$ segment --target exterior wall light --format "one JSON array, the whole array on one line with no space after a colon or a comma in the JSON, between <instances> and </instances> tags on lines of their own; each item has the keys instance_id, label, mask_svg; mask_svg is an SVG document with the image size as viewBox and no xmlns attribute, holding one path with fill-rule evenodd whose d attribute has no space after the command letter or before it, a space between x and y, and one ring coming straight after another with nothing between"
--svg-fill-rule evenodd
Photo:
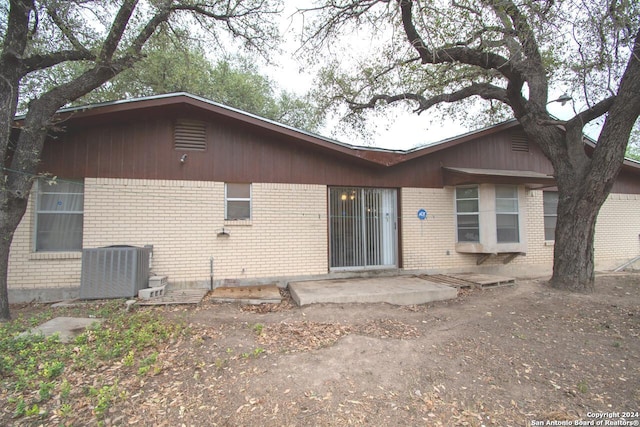
<instances>
[{"instance_id":1,"label":"exterior wall light","mask_svg":"<svg viewBox=\"0 0 640 427\"><path fill-rule=\"evenodd\" d=\"M572 100L572 97L567 94L568 93L563 93L561 96L556 99L553 100L548 102L547 105L556 102L558 102L563 106L568 102Z\"/></svg>"}]
</instances>

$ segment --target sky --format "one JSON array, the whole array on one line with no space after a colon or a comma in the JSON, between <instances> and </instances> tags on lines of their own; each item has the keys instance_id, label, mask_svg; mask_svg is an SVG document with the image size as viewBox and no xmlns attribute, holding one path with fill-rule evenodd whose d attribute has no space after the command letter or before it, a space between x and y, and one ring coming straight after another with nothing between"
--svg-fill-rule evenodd
<instances>
[{"instance_id":1,"label":"sky","mask_svg":"<svg viewBox=\"0 0 640 427\"><path fill-rule=\"evenodd\" d=\"M346 135L336 130L336 120L330 120L319 133L324 136L336 139L342 142L357 145L364 145L380 148L404 150L434 142L463 133L469 130L452 120L442 124L431 124L427 114L419 115L403 112L404 113L390 115L389 119L378 122L372 140L354 140L353 135ZM300 95L306 94L315 85L313 70L305 70L305 64L295 59L295 52L299 47L299 38L304 24L300 16L294 13L296 7L300 7L299 2L294 6L291 2L287 2L287 8L284 13L280 29L284 37L284 53L275 59L276 67L266 67L265 73L278 84L281 89L294 92ZM349 38L340 46L343 51L350 49L360 51L376 48L369 34L350 34Z\"/></svg>"},{"instance_id":2,"label":"sky","mask_svg":"<svg viewBox=\"0 0 640 427\"><path fill-rule=\"evenodd\" d=\"M453 116L443 122L430 116L428 111L418 115L405 110L395 109L388 119L377 121L372 140L354 139L353 135L347 135L338 131L334 120L329 121L319 132L323 136L332 138L342 142L354 145L362 145L395 150L405 150L439 141L481 128L472 129L458 121ZM303 63L296 60L294 52L300 46L295 36L299 36L303 23L299 18L291 14L292 10L284 13L284 17L281 25L281 31L285 39L283 54L274 60L276 66L268 66L264 71L281 89L294 92L300 95L306 94L315 84L312 70L305 71ZM355 35L351 34L347 44L360 52L364 49L370 49L375 48L374 42L365 34ZM560 119L567 119L575 115L570 103L563 106L558 103L551 103L548 108L551 113ZM563 92L559 90L551 93L550 99L557 99ZM347 49L344 45L340 47Z\"/></svg>"}]
</instances>

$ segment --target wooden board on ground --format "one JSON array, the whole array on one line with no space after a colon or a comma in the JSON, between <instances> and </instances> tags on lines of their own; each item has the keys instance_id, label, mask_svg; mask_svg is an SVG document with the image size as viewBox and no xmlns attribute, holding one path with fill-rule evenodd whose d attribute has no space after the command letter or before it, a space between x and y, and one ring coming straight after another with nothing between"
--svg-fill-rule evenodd
<instances>
[{"instance_id":1,"label":"wooden board on ground","mask_svg":"<svg viewBox=\"0 0 640 427\"><path fill-rule=\"evenodd\" d=\"M199 304L209 291L208 289L176 289L174 290L167 290L163 296L158 297L147 300L140 300L137 305L162 305L185 304Z\"/></svg>"},{"instance_id":2,"label":"wooden board on ground","mask_svg":"<svg viewBox=\"0 0 640 427\"><path fill-rule=\"evenodd\" d=\"M459 278L454 277L447 275L437 274L439 275L423 275L419 277L429 281L450 286L457 288L469 288L477 286L475 283Z\"/></svg>"},{"instance_id":3,"label":"wooden board on ground","mask_svg":"<svg viewBox=\"0 0 640 427\"><path fill-rule=\"evenodd\" d=\"M273 303L281 303L281 295L277 285L259 285L257 286L249 286L219 287L214 289L210 296L210 300L218 302L241 302L250 304Z\"/></svg>"},{"instance_id":4,"label":"wooden board on ground","mask_svg":"<svg viewBox=\"0 0 640 427\"><path fill-rule=\"evenodd\" d=\"M486 274L466 273L462 273L460 274L450 274L450 276L472 282L479 286L484 287L493 287L509 285L515 285L515 279L509 277L490 275Z\"/></svg>"},{"instance_id":5,"label":"wooden board on ground","mask_svg":"<svg viewBox=\"0 0 640 427\"><path fill-rule=\"evenodd\" d=\"M478 287L482 288L513 285L516 281L512 278L492 275L471 273L458 273L445 275L441 274L435 275L429 275L419 276L426 280L451 286L458 288L467 288Z\"/></svg>"}]
</instances>

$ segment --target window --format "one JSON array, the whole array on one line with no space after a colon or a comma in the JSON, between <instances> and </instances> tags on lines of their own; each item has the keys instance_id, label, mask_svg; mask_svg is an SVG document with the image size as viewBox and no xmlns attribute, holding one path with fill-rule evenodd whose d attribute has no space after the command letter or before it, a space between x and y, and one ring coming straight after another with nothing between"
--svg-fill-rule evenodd
<instances>
[{"instance_id":1,"label":"window","mask_svg":"<svg viewBox=\"0 0 640 427\"><path fill-rule=\"evenodd\" d=\"M37 182L36 203L35 251L78 251L82 250L83 230L83 216L84 186L82 182L75 182L62 180L52 183L42 179Z\"/></svg>"},{"instance_id":2,"label":"window","mask_svg":"<svg viewBox=\"0 0 640 427\"><path fill-rule=\"evenodd\" d=\"M558 192L552 191L544 191L543 194L544 223L545 240L550 241L555 240L555 232L557 220Z\"/></svg>"},{"instance_id":3,"label":"window","mask_svg":"<svg viewBox=\"0 0 640 427\"><path fill-rule=\"evenodd\" d=\"M526 253L527 247L527 236L522 225L527 223L526 216L526 210L520 212L521 198L525 195L520 186L488 183L483 183L473 186L467 185L456 187L455 196L457 229L456 251L462 253L490 254L507 253Z\"/></svg>"},{"instance_id":4,"label":"window","mask_svg":"<svg viewBox=\"0 0 640 427\"><path fill-rule=\"evenodd\" d=\"M518 203L518 191L516 186L500 185L495 185L495 192L496 214L496 226L497 224L496 237L498 243L519 243Z\"/></svg>"},{"instance_id":5,"label":"window","mask_svg":"<svg viewBox=\"0 0 640 427\"><path fill-rule=\"evenodd\" d=\"M479 227L479 207L478 186L473 187L460 187L456 188L456 207L457 229L458 242L480 242Z\"/></svg>"},{"instance_id":6,"label":"window","mask_svg":"<svg viewBox=\"0 0 640 427\"><path fill-rule=\"evenodd\" d=\"M247 220L251 218L251 184L245 184L227 183L225 186L225 220Z\"/></svg>"}]
</instances>

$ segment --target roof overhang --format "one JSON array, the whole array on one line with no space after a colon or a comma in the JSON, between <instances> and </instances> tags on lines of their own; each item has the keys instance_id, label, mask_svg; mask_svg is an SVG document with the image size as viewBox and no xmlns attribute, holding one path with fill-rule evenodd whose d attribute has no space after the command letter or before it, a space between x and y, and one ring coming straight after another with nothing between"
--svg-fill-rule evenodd
<instances>
[{"instance_id":1,"label":"roof overhang","mask_svg":"<svg viewBox=\"0 0 640 427\"><path fill-rule=\"evenodd\" d=\"M107 123L117 119L130 120L133 114L144 116L153 116L160 110L180 111L184 114L199 112L203 114L209 113L247 124L311 148L376 167L390 167L471 141L519 126L519 122L513 119L437 142L407 150L395 150L354 145L295 128L197 96L183 92L173 93L59 109L57 118L63 127L65 122L73 122L88 126L97 123ZM448 168L451 179L469 180L469 176L489 178L496 180L504 178L523 179L539 186L547 184L538 182L539 179L554 179L545 175L525 177L536 173L517 171L500 171L513 172L518 175L488 174L480 173L476 170L459 168ZM636 174L640 174L640 163L626 158L622 167ZM589 138L585 138L586 147L593 149L596 142ZM25 116L16 117L17 127Z\"/></svg>"},{"instance_id":2,"label":"roof overhang","mask_svg":"<svg viewBox=\"0 0 640 427\"><path fill-rule=\"evenodd\" d=\"M443 167L443 175L444 185L454 186L458 185L475 184L501 184L524 185L529 188L539 188L552 187L556 186L555 178L551 175L532 171L510 170L487 169L467 168Z\"/></svg>"},{"instance_id":3,"label":"roof overhang","mask_svg":"<svg viewBox=\"0 0 640 427\"><path fill-rule=\"evenodd\" d=\"M174 93L75 107L64 108L58 111L57 117L60 122L69 122L74 121L85 126L89 126L96 123L107 123L116 120L130 120L134 112L140 116L153 116L162 110L167 111L181 111L184 115L199 112L203 114L212 114L249 125L288 139L298 144L304 144L308 147L327 152L333 155L342 156L374 166L389 166L401 162L405 151L359 146L341 142L333 139L299 129L197 96L187 93L179 92Z\"/></svg>"}]
</instances>

